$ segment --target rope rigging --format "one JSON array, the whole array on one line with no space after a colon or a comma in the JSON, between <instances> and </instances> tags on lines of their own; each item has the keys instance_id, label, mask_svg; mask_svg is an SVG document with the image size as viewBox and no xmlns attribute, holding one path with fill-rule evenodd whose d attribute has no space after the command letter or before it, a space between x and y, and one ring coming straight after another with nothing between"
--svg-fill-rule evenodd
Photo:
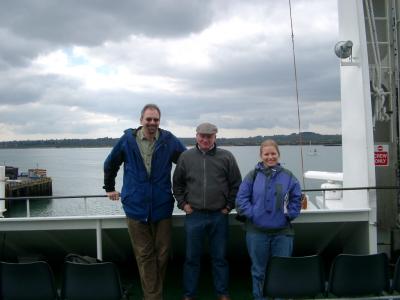
<instances>
[{"instance_id":1,"label":"rope rigging","mask_svg":"<svg viewBox=\"0 0 400 300\"><path fill-rule=\"evenodd\" d=\"M291 0L287 0L289 1L290 27L291 25L291 38L292 46L293 64L294 71L295 87L296 95L297 107L298 125L299 139L300 147L301 163L302 177L303 189L305 189L306 188L304 176L304 170L303 149L303 142L301 130L301 122L300 113L299 102L298 83L297 70L296 61L295 48L294 37L293 22L292 13Z\"/></svg>"},{"instance_id":2,"label":"rope rigging","mask_svg":"<svg viewBox=\"0 0 400 300\"><path fill-rule=\"evenodd\" d=\"M374 8L372 0L364 0L365 5L371 42L371 47L373 55L374 65L372 75L371 84L372 96L376 99L373 102L373 121L375 126L377 121L385 122L390 121L390 115L389 115L386 107L389 100L388 98L390 93L385 88L382 82L382 66L378 35L376 26Z\"/></svg>"}]
</instances>

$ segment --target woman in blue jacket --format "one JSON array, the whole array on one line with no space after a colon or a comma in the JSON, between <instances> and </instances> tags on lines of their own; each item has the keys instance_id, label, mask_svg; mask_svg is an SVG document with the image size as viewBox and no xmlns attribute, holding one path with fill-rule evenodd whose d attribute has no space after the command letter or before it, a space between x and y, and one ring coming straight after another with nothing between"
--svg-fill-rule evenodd
<instances>
[{"instance_id":1,"label":"woman in blue jacket","mask_svg":"<svg viewBox=\"0 0 400 300\"><path fill-rule=\"evenodd\" d=\"M253 285L253 296L255 300L261 300L266 299L263 295L263 291L266 269L269 257L274 256L291 256L293 245L293 237L294 233L290 222L299 215L301 207L301 188L299 183L295 176L288 170L282 167L279 163L280 154L278 144L273 140L265 140L260 147L260 155L261 161L256 165L255 169L249 172L241 184L236 200L236 209L238 214L246 217L245 230L246 228L246 240L248 252L251 259L251 270Z\"/></svg>"}]
</instances>

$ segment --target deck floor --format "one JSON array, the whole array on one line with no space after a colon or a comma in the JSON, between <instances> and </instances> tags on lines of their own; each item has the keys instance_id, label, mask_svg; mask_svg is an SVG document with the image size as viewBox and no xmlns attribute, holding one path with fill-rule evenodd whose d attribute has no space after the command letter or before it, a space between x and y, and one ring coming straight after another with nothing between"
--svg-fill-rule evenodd
<instances>
[{"instance_id":1,"label":"deck floor","mask_svg":"<svg viewBox=\"0 0 400 300\"><path fill-rule=\"evenodd\" d=\"M246 258L244 261L234 260L236 261L230 261L230 295L233 300L252 300L251 287L250 267ZM182 298L182 275L183 261L180 259L174 259L169 262L164 290L164 300L178 300ZM202 265L202 270L198 290L198 295L196 299L201 300L208 300L217 299L216 295L213 288L212 277L210 262L204 257ZM140 285L140 280L138 276L136 266L132 266L130 270L126 268L120 268L122 283L125 288L129 288L129 299L142 299L142 293Z\"/></svg>"}]
</instances>

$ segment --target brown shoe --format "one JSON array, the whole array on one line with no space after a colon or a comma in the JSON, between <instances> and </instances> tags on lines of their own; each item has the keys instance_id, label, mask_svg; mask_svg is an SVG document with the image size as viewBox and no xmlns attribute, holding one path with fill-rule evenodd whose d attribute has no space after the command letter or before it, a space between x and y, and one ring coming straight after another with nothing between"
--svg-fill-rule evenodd
<instances>
[{"instance_id":1,"label":"brown shoe","mask_svg":"<svg viewBox=\"0 0 400 300\"><path fill-rule=\"evenodd\" d=\"M218 300L230 300L232 299L228 296L224 295L220 296L219 296Z\"/></svg>"},{"instance_id":2,"label":"brown shoe","mask_svg":"<svg viewBox=\"0 0 400 300\"><path fill-rule=\"evenodd\" d=\"M195 300L195 298L185 297L184 296L183 300Z\"/></svg>"}]
</instances>

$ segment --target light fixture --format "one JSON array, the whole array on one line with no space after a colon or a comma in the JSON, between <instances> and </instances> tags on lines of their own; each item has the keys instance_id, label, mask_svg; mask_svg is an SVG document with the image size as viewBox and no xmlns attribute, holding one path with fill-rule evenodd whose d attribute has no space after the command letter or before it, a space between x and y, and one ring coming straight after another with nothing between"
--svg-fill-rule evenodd
<instances>
[{"instance_id":1,"label":"light fixture","mask_svg":"<svg viewBox=\"0 0 400 300\"><path fill-rule=\"evenodd\" d=\"M347 41L341 41L337 42L334 48L335 53L339 58L344 59L350 57L352 54L352 50L353 42L349 40Z\"/></svg>"}]
</instances>

